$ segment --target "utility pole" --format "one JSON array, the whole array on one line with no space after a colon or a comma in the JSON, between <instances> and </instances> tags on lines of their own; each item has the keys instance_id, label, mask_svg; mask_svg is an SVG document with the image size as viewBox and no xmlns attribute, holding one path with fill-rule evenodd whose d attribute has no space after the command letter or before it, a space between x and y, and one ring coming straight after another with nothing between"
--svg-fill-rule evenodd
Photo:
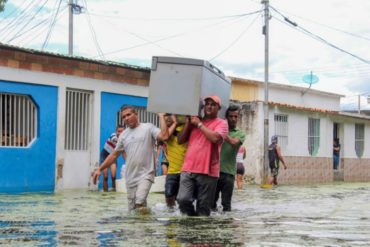
<instances>
[{"instance_id":1,"label":"utility pole","mask_svg":"<svg viewBox=\"0 0 370 247\"><path fill-rule=\"evenodd\" d=\"M358 114L362 113L361 112L361 94L359 94L358 97Z\"/></svg>"},{"instance_id":2,"label":"utility pole","mask_svg":"<svg viewBox=\"0 0 370 247\"><path fill-rule=\"evenodd\" d=\"M268 175L269 163L268 159L269 129L269 118L268 95L269 72L269 20L270 16L269 11L269 0L262 0L261 4L264 4L264 22L263 33L265 37L265 59L264 86L265 84L264 91L264 119L264 146L263 150L264 154L263 159L263 163L264 167L263 171L263 179L262 184L266 184Z\"/></svg>"},{"instance_id":3,"label":"utility pole","mask_svg":"<svg viewBox=\"0 0 370 247\"><path fill-rule=\"evenodd\" d=\"M74 6L73 0L69 0L69 37L68 50L68 54L71 56L73 56L73 4Z\"/></svg>"}]
</instances>

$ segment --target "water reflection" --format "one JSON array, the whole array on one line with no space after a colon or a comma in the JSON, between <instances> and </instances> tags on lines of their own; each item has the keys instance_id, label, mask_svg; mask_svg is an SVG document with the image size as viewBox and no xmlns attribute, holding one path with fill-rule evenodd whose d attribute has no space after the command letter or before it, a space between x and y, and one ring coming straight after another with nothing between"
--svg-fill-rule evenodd
<instances>
[{"instance_id":1,"label":"water reflection","mask_svg":"<svg viewBox=\"0 0 370 247\"><path fill-rule=\"evenodd\" d=\"M181 216L178 211L167 212L163 194L150 194L149 201L152 211L150 215L136 215L128 213L125 194L77 191L67 191L62 193L48 194L0 195L0 245L15 246L126 246L319 246L370 246L370 203L370 183L311 185L310 186L282 186L271 189L262 189L256 186L250 186L241 191L237 191L233 199L233 211L229 213L212 213L211 217L194 218Z\"/></svg>"}]
</instances>

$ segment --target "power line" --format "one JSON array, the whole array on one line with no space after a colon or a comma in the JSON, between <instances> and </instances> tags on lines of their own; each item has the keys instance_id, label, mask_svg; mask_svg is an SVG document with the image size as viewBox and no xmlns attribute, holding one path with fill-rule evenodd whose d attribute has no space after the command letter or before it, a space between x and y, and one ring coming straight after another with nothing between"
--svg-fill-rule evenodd
<instances>
[{"instance_id":1,"label":"power line","mask_svg":"<svg viewBox=\"0 0 370 247\"><path fill-rule=\"evenodd\" d=\"M44 50L44 49L47 45L50 39L52 31L55 25L57 16L58 16L62 0L59 0L58 6L55 12L55 14L52 21L51 21L46 37L41 49Z\"/></svg>"},{"instance_id":2,"label":"power line","mask_svg":"<svg viewBox=\"0 0 370 247\"><path fill-rule=\"evenodd\" d=\"M37 33L32 33L32 35L26 36L21 40L17 43L21 44L23 41L23 44L28 44L32 41L44 34L46 30L50 26L46 26L46 25L39 29ZM62 13L66 10L68 6L66 6L60 11L59 12L59 16L58 14L57 20L59 20L62 15ZM52 17L51 15L49 18L44 21L48 21L50 17L51 19ZM29 39L30 38L32 39Z\"/></svg>"},{"instance_id":3,"label":"power line","mask_svg":"<svg viewBox=\"0 0 370 247\"><path fill-rule=\"evenodd\" d=\"M272 17L278 21L287 25L291 27L293 27L297 30L320 42L332 47L332 48L336 49L353 57L367 64L370 64L370 61L356 55L337 46L326 40L318 35L315 34L300 26L296 23L292 21L287 17L282 14L278 11L272 7L271 7L275 12L282 16L285 22L273 16ZM290 25L286 24L289 23Z\"/></svg>"},{"instance_id":4,"label":"power line","mask_svg":"<svg viewBox=\"0 0 370 247\"><path fill-rule=\"evenodd\" d=\"M334 30L338 32L344 33L344 34L369 41L370 41L370 38L353 33L349 32L348 31L333 27L329 26L325 24L323 24L319 22L311 20L307 18L304 18L300 16L290 13L286 11L282 11L277 9L278 8L272 7L270 4L270 6L273 10L277 12L278 12L278 10L280 15L280 12L284 12L290 14L299 18L303 20L305 20L311 22L329 29Z\"/></svg>"},{"instance_id":5,"label":"power line","mask_svg":"<svg viewBox=\"0 0 370 247\"><path fill-rule=\"evenodd\" d=\"M7 15L2 18L5 19L6 19L13 15L20 10L23 5L24 4L28 1L25 1L27 0L23 1L19 7L17 7L11 12ZM32 0L31 1L32 3Z\"/></svg>"},{"instance_id":6,"label":"power line","mask_svg":"<svg viewBox=\"0 0 370 247\"><path fill-rule=\"evenodd\" d=\"M219 16L208 17L194 18L137 18L129 17L117 16L103 15L96 13L90 12L91 15L110 18L115 18L131 20L148 21L202 21L209 20L228 19L233 18L242 17L255 14L261 12L261 10L257 10L252 12L240 14L233 15Z\"/></svg>"},{"instance_id":7,"label":"power line","mask_svg":"<svg viewBox=\"0 0 370 247\"><path fill-rule=\"evenodd\" d=\"M89 12L87 8L87 2L88 1L84 0L86 11L87 14L86 17L90 30L93 40L97 50L99 56L103 59L105 59L104 55L100 46L97 39L96 33L92 24Z\"/></svg>"},{"instance_id":8,"label":"power line","mask_svg":"<svg viewBox=\"0 0 370 247\"><path fill-rule=\"evenodd\" d=\"M25 29L30 23L41 11L44 7L48 1L49 0L45 0L41 7L39 7L35 13L31 16L29 20L27 20L25 24L14 34L12 38L8 40L8 43L10 43L14 38L15 37Z\"/></svg>"},{"instance_id":9,"label":"power line","mask_svg":"<svg viewBox=\"0 0 370 247\"><path fill-rule=\"evenodd\" d=\"M256 17L257 18L254 18L250 24L241 32L235 40L231 42L228 46L213 57L210 59L208 60L211 61L215 59L220 56L229 49L242 38L249 29L252 26L259 16L258 14Z\"/></svg>"},{"instance_id":10,"label":"power line","mask_svg":"<svg viewBox=\"0 0 370 247\"><path fill-rule=\"evenodd\" d=\"M215 23L213 23L197 29L198 30L193 30L185 32L175 34L162 38L152 41L147 41L147 42L132 46L120 49L105 53L104 55L107 55L117 53L124 51L133 49L151 44L152 44L175 38L182 36L191 32L193 32L201 30L214 26L225 23L225 22L229 22L231 20L222 20L222 21ZM244 14L243 15L242 17L238 16L237 18L234 18L234 22L235 20L236 19L242 19L250 15L254 14L258 12L261 12L261 9L260 11L256 11Z\"/></svg>"},{"instance_id":11,"label":"power line","mask_svg":"<svg viewBox=\"0 0 370 247\"><path fill-rule=\"evenodd\" d=\"M14 30L13 29L18 23L20 19L24 18L24 15L27 15L28 9L31 8L33 2L35 1L30 1L30 2L20 13L20 14L13 19L1 30L0 31L0 35L4 37L5 37L6 33L10 33L9 32L10 29L10 32ZM42 1L40 0L35 5Z\"/></svg>"}]
</instances>

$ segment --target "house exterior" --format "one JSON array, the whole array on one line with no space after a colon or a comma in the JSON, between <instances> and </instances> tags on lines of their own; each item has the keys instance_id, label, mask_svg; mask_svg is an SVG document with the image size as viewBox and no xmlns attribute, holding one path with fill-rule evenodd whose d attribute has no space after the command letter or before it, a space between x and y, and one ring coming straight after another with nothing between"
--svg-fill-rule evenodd
<instances>
[{"instance_id":1,"label":"house exterior","mask_svg":"<svg viewBox=\"0 0 370 247\"><path fill-rule=\"evenodd\" d=\"M351 181L370 181L370 117L363 115L340 112L340 99L342 95L304 88L273 83L269 83L269 101L268 105L269 113L269 141L272 135L278 135L280 145L288 166L288 170L281 170L279 177L279 183L306 183L329 182L336 180ZM242 117L240 125L248 133L244 144L247 149L247 157L245 163L247 173L255 178L256 183L261 183L263 176L263 159L264 113L263 109L264 91L264 83L240 78L232 78L231 100L236 101L242 104ZM333 138L339 138L341 146L339 171L334 171L332 155Z\"/></svg>"},{"instance_id":2,"label":"house exterior","mask_svg":"<svg viewBox=\"0 0 370 247\"><path fill-rule=\"evenodd\" d=\"M149 68L142 68L114 63L110 63L82 58L59 55L4 45L0 45L0 171L3 175L0 180L0 192L54 191L60 189L89 188L91 171L99 165L100 159L99 155L105 141L115 129L117 122L121 121L119 113L120 108L124 103L137 106L141 115L142 119L152 115L145 112L150 72ZM120 168L124 162L121 158L118 163Z\"/></svg>"}]
</instances>

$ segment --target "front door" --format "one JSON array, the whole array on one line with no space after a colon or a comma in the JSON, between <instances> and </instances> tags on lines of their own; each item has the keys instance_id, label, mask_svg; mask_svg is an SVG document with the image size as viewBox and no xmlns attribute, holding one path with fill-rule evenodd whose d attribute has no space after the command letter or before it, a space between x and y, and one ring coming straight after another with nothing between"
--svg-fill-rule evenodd
<instances>
[{"instance_id":1,"label":"front door","mask_svg":"<svg viewBox=\"0 0 370 247\"><path fill-rule=\"evenodd\" d=\"M73 89L66 89L66 104L65 127L65 160L63 174L63 185L64 189L84 188L88 188L90 176L91 150L90 144L91 142L92 118L92 106L93 96L92 92Z\"/></svg>"},{"instance_id":2,"label":"front door","mask_svg":"<svg viewBox=\"0 0 370 247\"><path fill-rule=\"evenodd\" d=\"M336 138L341 146L339 158L340 156L341 158L342 150L343 147L341 142L342 141L341 124L339 123L334 123L333 126L333 142ZM341 161L340 157L338 162L339 162L338 166L340 169L341 165L340 159Z\"/></svg>"}]
</instances>

